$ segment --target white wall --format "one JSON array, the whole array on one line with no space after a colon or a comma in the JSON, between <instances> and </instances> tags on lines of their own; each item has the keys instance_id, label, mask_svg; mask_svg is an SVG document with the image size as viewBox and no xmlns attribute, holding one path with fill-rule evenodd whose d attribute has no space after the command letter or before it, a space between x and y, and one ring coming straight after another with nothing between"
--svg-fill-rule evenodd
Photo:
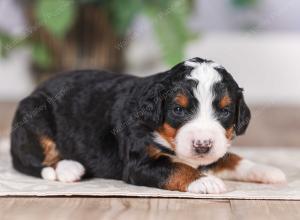
<instances>
[{"instance_id":1,"label":"white wall","mask_svg":"<svg viewBox=\"0 0 300 220\"><path fill-rule=\"evenodd\" d=\"M211 59L223 65L226 69L232 73L240 85L245 88L246 93L250 102L259 104L267 102L275 104L300 104L300 34L278 34L274 33L250 35L245 34L233 33L228 34L222 33L206 34L199 40L190 44L187 50L187 57L201 56Z\"/></svg>"},{"instance_id":2,"label":"white wall","mask_svg":"<svg viewBox=\"0 0 300 220\"><path fill-rule=\"evenodd\" d=\"M30 73L30 55L28 51L24 49L19 49L11 52L8 57L0 59L0 101L17 101L21 99L30 93L34 89L34 85L33 80Z\"/></svg>"},{"instance_id":3,"label":"white wall","mask_svg":"<svg viewBox=\"0 0 300 220\"><path fill-rule=\"evenodd\" d=\"M24 49L19 49L15 50L11 50L7 57L0 57L0 101L17 101L21 99L32 91L34 87L34 84L30 74L30 56L29 52ZM4 31L14 36L22 36L28 27L25 21L20 5L16 4L16 0L0 0L0 31Z\"/></svg>"},{"instance_id":4,"label":"white wall","mask_svg":"<svg viewBox=\"0 0 300 220\"><path fill-rule=\"evenodd\" d=\"M24 14L22 12L21 6L15 2L20 0L0 0L0 29L1 31L5 31L13 35L21 35L26 31L27 27L27 25L24 18Z\"/></svg>"},{"instance_id":5,"label":"white wall","mask_svg":"<svg viewBox=\"0 0 300 220\"><path fill-rule=\"evenodd\" d=\"M218 30L216 31L224 30L224 31L245 29L254 27L260 30L267 31L265 30L275 31L273 30L289 31L294 30L292 31L300 30L300 0L257 0L257 4L252 7L242 8L235 7L232 3L232 0L197 0L194 9L195 9L190 20L192 28L197 31L207 31Z\"/></svg>"}]
</instances>

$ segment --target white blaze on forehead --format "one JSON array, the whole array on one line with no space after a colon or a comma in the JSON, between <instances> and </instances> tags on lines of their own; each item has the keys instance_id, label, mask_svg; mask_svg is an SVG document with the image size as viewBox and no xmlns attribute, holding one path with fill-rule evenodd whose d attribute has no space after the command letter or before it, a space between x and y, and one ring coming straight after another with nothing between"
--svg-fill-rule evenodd
<instances>
[{"instance_id":1,"label":"white blaze on forehead","mask_svg":"<svg viewBox=\"0 0 300 220\"><path fill-rule=\"evenodd\" d=\"M211 66L213 68L220 68L224 69L225 68L221 65L217 63L213 62L205 62L201 63L194 61L190 60L186 60L184 64L187 66L194 67L198 67L198 66L206 64L207 65Z\"/></svg>"},{"instance_id":2,"label":"white blaze on forehead","mask_svg":"<svg viewBox=\"0 0 300 220\"><path fill-rule=\"evenodd\" d=\"M201 63L197 62L187 61L186 60L185 65L188 66L195 68L192 70L190 78L198 80L200 84L212 85L213 84L218 82L222 80L221 76L215 68L224 68L218 64L211 62L205 62Z\"/></svg>"},{"instance_id":3,"label":"white blaze on forehead","mask_svg":"<svg viewBox=\"0 0 300 220\"><path fill-rule=\"evenodd\" d=\"M219 67L219 65L215 63L200 63L188 61L187 62L186 60L185 65L189 66L194 67L194 68L191 73L191 74L188 78L195 80L199 83L198 84L194 91L195 95L199 102L200 114L201 115L203 119L203 116L209 117L210 115L212 118L213 110L213 106L212 105L214 98L213 86L222 80L222 78L218 71L213 68L218 67Z\"/></svg>"}]
</instances>

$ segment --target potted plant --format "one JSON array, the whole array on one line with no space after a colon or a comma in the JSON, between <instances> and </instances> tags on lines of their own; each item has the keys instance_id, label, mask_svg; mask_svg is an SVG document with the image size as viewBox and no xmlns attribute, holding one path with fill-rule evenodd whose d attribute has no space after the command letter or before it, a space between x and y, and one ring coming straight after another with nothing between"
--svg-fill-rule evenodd
<instances>
[{"instance_id":1,"label":"potted plant","mask_svg":"<svg viewBox=\"0 0 300 220\"><path fill-rule=\"evenodd\" d=\"M145 15L150 19L159 44L163 53L168 54L164 57L167 64L174 64L182 59L185 45L192 35L188 30L186 26L186 21L193 2L189 0L133 0L129 1L113 0L28 0L20 0L30 27L23 38L18 39L14 39L8 36L1 35L2 45L9 45L1 49L3 54L7 53L12 47L21 46L25 44L30 46L32 50L33 64L32 64L36 78L40 81L54 72L78 68L106 68L112 70L121 71L124 66L123 55L127 45L130 40L133 33L129 33L130 26L137 15Z\"/></svg>"}]
</instances>

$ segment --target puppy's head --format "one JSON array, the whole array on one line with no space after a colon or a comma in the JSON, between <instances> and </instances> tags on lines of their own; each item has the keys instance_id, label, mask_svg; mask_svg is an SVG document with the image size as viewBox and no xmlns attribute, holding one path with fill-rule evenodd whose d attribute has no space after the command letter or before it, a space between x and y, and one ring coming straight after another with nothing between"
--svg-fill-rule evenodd
<instances>
[{"instance_id":1,"label":"puppy's head","mask_svg":"<svg viewBox=\"0 0 300 220\"><path fill-rule=\"evenodd\" d=\"M243 91L237 84L229 73L221 66L211 61L204 60L199 58L193 58L177 65L165 73L165 77L160 77L159 82L151 89L153 100L148 100L148 105L152 106L147 112L149 117L156 126L155 130L153 134L155 142L166 147L170 148L175 151L177 157L196 166L210 164L224 156L234 136L243 134L246 130L251 117L249 109L244 100Z\"/></svg>"}]
</instances>

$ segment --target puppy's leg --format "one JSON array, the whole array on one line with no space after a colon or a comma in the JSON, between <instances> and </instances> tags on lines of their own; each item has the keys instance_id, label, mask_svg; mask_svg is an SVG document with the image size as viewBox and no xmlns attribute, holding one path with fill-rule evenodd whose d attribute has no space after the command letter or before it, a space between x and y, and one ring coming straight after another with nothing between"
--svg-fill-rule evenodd
<instances>
[{"instance_id":1,"label":"puppy's leg","mask_svg":"<svg viewBox=\"0 0 300 220\"><path fill-rule=\"evenodd\" d=\"M124 177L124 181L132 184L160 188L168 190L187 192L198 193L210 193L212 194L226 192L226 188L222 180L216 177L201 174L198 170L191 167L183 163L173 162L169 156L165 155L159 155L159 154L154 157L137 159L130 161L125 169Z\"/></svg>"},{"instance_id":2,"label":"puppy's leg","mask_svg":"<svg viewBox=\"0 0 300 220\"><path fill-rule=\"evenodd\" d=\"M286 182L286 178L284 173L280 169L270 166L255 163L249 160L244 159L232 153L228 153L228 156L221 160L217 164L211 171L213 174L221 178L225 179L243 181L251 182L268 183L272 184L273 183L281 183Z\"/></svg>"},{"instance_id":3,"label":"puppy's leg","mask_svg":"<svg viewBox=\"0 0 300 220\"><path fill-rule=\"evenodd\" d=\"M72 160L67 160L63 159L58 150L55 141L50 138L44 136L40 138L40 143L41 147L43 150L44 158L42 164L44 166L41 172L41 176L43 179L50 180L57 180L61 182L74 182L79 181L84 174L85 173L85 169L82 164L76 161Z\"/></svg>"},{"instance_id":4,"label":"puppy's leg","mask_svg":"<svg viewBox=\"0 0 300 220\"><path fill-rule=\"evenodd\" d=\"M211 194L216 194L221 193L226 191L226 187L222 180L216 177L212 176L208 176L201 174L195 169L185 164L181 163L173 163L171 171L166 180L164 180L163 188L169 190L181 191L188 192L196 193Z\"/></svg>"}]
</instances>

